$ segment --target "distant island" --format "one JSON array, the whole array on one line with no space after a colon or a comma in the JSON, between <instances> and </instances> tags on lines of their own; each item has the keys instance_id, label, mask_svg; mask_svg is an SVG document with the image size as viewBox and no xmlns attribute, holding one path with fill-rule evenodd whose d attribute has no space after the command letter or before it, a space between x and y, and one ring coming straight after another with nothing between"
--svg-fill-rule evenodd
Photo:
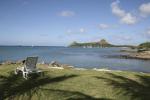
<instances>
[{"instance_id":1,"label":"distant island","mask_svg":"<svg viewBox=\"0 0 150 100\"><path fill-rule=\"evenodd\" d=\"M93 42L81 43L75 41L68 46L71 47L76 47L89 48L99 48L112 47L128 47L135 48L135 46L127 45L115 45L108 42L104 39L101 39L101 40L97 42Z\"/></svg>"}]
</instances>

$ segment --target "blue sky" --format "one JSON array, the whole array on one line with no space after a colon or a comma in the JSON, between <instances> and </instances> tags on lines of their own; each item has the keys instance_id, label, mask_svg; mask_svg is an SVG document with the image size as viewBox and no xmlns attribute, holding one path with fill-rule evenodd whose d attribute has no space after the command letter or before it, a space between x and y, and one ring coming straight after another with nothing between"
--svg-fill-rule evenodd
<instances>
[{"instance_id":1,"label":"blue sky","mask_svg":"<svg viewBox=\"0 0 150 100\"><path fill-rule=\"evenodd\" d=\"M64 46L69 45L72 41L84 42L97 41L103 38L114 44L132 44L136 45L143 42L150 40L150 1L148 0L90 0L0 0L0 45L33 45Z\"/></svg>"}]
</instances>

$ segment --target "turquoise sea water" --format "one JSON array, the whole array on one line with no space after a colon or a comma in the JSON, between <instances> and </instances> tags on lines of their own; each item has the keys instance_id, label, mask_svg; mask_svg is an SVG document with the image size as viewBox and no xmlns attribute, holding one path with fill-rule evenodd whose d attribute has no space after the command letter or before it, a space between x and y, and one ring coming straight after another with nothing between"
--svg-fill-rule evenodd
<instances>
[{"instance_id":1,"label":"turquoise sea water","mask_svg":"<svg viewBox=\"0 0 150 100\"><path fill-rule=\"evenodd\" d=\"M62 47L44 46L37 46L33 47L29 46L0 46L0 62L6 61L9 60L15 61L24 59L28 56L38 56L39 58L39 62L45 61L43 62L49 63L52 61L57 61L64 64L70 64L77 67L90 68L104 68L116 70L122 70L135 71L146 72L150 72L150 59L149 61L133 59L124 59L109 57L107 56L119 55L123 53L119 52L121 48L74 48Z\"/></svg>"}]
</instances>

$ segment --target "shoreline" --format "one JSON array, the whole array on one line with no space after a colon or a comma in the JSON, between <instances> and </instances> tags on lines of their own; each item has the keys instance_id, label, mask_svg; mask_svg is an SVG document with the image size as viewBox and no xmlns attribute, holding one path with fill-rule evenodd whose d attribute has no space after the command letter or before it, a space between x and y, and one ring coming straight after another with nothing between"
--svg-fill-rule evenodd
<instances>
[{"instance_id":1,"label":"shoreline","mask_svg":"<svg viewBox=\"0 0 150 100\"><path fill-rule=\"evenodd\" d=\"M123 52L127 54L114 55L106 56L109 58L117 58L120 59L118 58L123 59L130 59L143 60L150 60L150 51L145 51L139 52L136 50L120 50L120 52Z\"/></svg>"},{"instance_id":2,"label":"shoreline","mask_svg":"<svg viewBox=\"0 0 150 100\"><path fill-rule=\"evenodd\" d=\"M129 54L125 55L121 55L122 58L130 59L134 59L145 60L150 60L150 51L144 51L142 52L130 52Z\"/></svg>"},{"instance_id":3,"label":"shoreline","mask_svg":"<svg viewBox=\"0 0 150 100\"><path fill-rule=\"evenodd\" d=\"M46 68L55 69L61 70L66 69L70 69L82 71L89 70L90 71L105 72L129 72L144 73L150 73L150 72L145 71L131 70L118 70L120 69L116 70L118 69L114 70L116 69L101 68L97 68L95 67L91 68L77 67L67 64L62 64L57 62L51 61L55 63L37 63L37 66L42 66ZM24 64L20 61L15 62L7 61L6 62L0 63L0 68L1 66L12 65L19 65L19 66Z\"/></svg>"}]
</instances>

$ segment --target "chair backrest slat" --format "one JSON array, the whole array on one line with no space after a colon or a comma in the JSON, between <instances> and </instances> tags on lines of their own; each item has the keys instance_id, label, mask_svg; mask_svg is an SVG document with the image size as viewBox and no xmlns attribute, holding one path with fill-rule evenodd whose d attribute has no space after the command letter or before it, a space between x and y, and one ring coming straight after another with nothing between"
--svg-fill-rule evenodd
<instances>
[{"instance_id":1,"label":"chair backrest slat","mask_svg":"<svg viewBox=\"0 0 150 100\"><path fill-rule=\"evenodd\" d=\"M36 68L37 60L38 62L38 57L27 57L26 60L25 64L27 69L35 69Z\"/></svg>"}]
</instances>

